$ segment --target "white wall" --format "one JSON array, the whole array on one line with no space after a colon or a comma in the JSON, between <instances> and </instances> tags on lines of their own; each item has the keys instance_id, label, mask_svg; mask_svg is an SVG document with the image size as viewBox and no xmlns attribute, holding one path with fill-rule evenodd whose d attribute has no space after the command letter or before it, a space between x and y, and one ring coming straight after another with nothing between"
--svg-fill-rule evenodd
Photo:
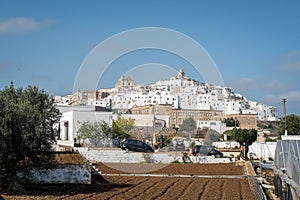
<instances>
[{"instance_id":1,"label":"white wall","mask_svg":"<svg viewBox=\"0 0 300 200\"><path fill-rule=\"evenodd\" d=\"M29 170L29 174L26 174L25 177L27 179L31 182L36 183L66 183L87 184L91 184L91 170L89 166L87 165L57 165L49 168L32 168ZM22 171L17 175L21 177L24 175Z\"/></svg>"},{"instance_id":2,"label":"white wall","mask_svg":"<svg viewBox=\"0 0 300 200\"><path fill-rule=\"evenodd\" d=\"M182 154L176 155L172 155L168 152L164 153L151 153L131 152L127 152L119 149L115 150L95 149L84 148L74 148L77 150L87 159L93 162L114 163L158 163L156 164L165 163L170 163L176 161L182 162ZM228 163L232 161L228 158L214 158L214 156L191 156L191 161L195 163Z\"/></svg>"},{"instance_id":3,"label":"white wall","mask_svg":"<svg viewBox=\"0 0 300 200\"><path fill-rule=\"evenodd\" d=\"M221 121L217 121L211 120L212 121L201 120L197 120L197 128L202 128L200 129L207 128L208 128L216 131L220 133L222 133L222 123Z\"/></svg>"},{"instance_id":4,"label":"white wall","mask_svg":"<svg viewBox=\"0 0 300 200\"><path fill-rule=\"evenodd\" d=\"M129 114L124 114L120 117L123 117L125 119L129 119L129 118L135 121L135 126L147 127L148 126L153 126L154 115L151 114L147 115ZM164 120L166 123L166 127L169 127L169 115L155 115L155 118L158 119ZM118 116L114 115L113 119L117 119Z\"/></svg>"},{"instance_id":5,"label":"white wall","mask_svg":"<svg viewBox=\"0 0 300 200\"><path fill-rule=\"evenodd\" d=\"M74 143L74 138L77 138L77 133L80 127L80 123L82 123L86 121L93 122L97 121L99 122L104 121L111 125L112 121L112 113L110 112L105 112L87 111L74 110L63 113L62 112L62 117L60 120L60 125L61 129L60 138L61 141L58 141L58 144L72 145L73 147ZM66 134L66 133L64 125L67 121L68 125L68 134Z\"/></svg>"}]
</instances>

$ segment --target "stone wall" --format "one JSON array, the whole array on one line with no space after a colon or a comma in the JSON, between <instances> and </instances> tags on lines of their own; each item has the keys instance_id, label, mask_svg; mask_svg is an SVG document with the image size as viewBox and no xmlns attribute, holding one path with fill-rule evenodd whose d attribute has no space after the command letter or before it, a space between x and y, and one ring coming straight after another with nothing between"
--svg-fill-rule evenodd
<instances>
[{"instance_id":1,"label":"stone wall","mask_svg":"<svg viewBox=\"0 0 300 200\"><path fill-rule=\"evenodd\" d=\"M65 164L63 165L52 165L46 168L30 168L29 173L19 172L17 176L22 177L29 181L33 183L62 183L91 184L91 170L88 164L84 165L75 165Z\"/></svg>"},{"instance_id":2,"label":"stone wall","mask_svg":"<svg viewBox=\"0 0 300 200\"><path fill-rule=\"evenodd\" d=\"M247 129L256 129L257 127L257 115L255 114L229 114L224 116L226 117L224 118L231 118L231 117L238 120L240 127L238 128Z\"/></svg>"},{"instance_id":3,"label":"stone wall","mask_svg":"<svg viewBox=\"0 0 300 200\"><path fill-rule=\"evenodd\" d=\"M88 160L92 162L115 163L162 163L166 164L171 163L175 161L183 162L182 157L183 156L181 152L162 152L148 153L132 152L128 152L118 149L94 149L84 148L74 148ZM200 158L191 155L191 161L197 163L195 162L202 163L226 163L233 161L228 158L214 158L214 156L203 156Z\"/></svg>"}]
</instances>

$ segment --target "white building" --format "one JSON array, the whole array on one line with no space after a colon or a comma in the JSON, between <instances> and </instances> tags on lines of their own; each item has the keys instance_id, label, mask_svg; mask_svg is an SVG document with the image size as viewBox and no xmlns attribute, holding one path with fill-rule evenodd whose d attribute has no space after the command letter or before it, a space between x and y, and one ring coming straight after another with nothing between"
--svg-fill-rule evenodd
<instances>
[{"instance_id":1,"label":"white building","mask_svg":"<svg viewBox=\"0 0 300 200\"><path fill-rule=\"evenodd\" d=\"M112 123L112 113L110 112L99 112L93 111L91 106L73 106L75 107L61 108L59 107L60 111L62 112L62 116L60 120L60 133L59 138L56 143L60 145L73 146L78 134L78 131L82 123L87 121L92 122L99 122L104 121L110 124Z\"/></svg>"},{"instance_id":2,"label":"white building","mask_svg":"<svg viewBox=\"0 0 300 200\"><path fill-rule=\"evenodd\" d=\"M227 114L237 114L241 113L241 102L233 100L227 100L225 103L225 109L224 113Z\"/></svg>"},{"instance_id":3,"label":"white building","mask_svg":"<svg viewBox=\"0 0 300 200\"><path fill-rule=\"evenodd\" d=\"M202 128L200 129L206 128L212 130L214 130L221 134L223 131L222 129L223 125L221 121L210 120L210 121L201 120L197 120L197 128Z\"/></svg>"},{"instance_id":4,"label":"white building","mask_svg":"<svg viewBox=\"0 0 300 200\"><path fill-rule=\"evenodd\" d=\"M181 68L178 75L166 80L161 80L149 85L136 85L133 80L129 77L122 76L114 88L107 89L103 91L98 90L98 94L91 91L74 93L72 98L71 96L62 101L67 103L72 102L77 102L78 104L95 105L102 107L111 107L112 111L118 113L125 113L133 107L138 106L161 104L171 104L173 109L185 109L208 110L215 110L222 111L226 114L257 114L257 119L261 121L271 121L278 120L278 116L275 107L266 105L256 102L247 100L246 98L239 94L234 93L230 88L201 83L186 77L184 72ZM95 97L99 96L100 93L101 98L98 97L96 101Z\"/></svg>"}]
</instances>

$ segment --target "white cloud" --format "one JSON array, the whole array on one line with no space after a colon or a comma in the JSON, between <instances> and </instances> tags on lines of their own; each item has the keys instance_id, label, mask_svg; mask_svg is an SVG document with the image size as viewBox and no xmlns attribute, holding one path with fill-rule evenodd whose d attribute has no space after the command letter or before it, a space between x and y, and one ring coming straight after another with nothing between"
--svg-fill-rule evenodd
<instances>
[{"instance_id":1,"label":"white cloud","mask_svg":"<svg viewBox=\"0 0 300 200\"><path fill-rule=\"evenodd\" d=\"M277 80L265 80L267 79L262 80L258 80L251 78L244 77L237 80L237 81L230 84L229 84L234 90L241 91L247 91L264 90L281 91L285 90L285 91L289 88L288 84L285 83Z\"/></svg>"},{"instance_id":2,"label":"white cloud","mask_svg":"<svg viewBox=\"0 0 300 200\"><path fill-rule=\"evenodd\" d=\"M264 83L262 83L261 87L265 88L265 89L277 91L280 90L280 91L285 90L287 90L289 87L287 83L276 80L269 80L265 81Z\"/></svg>"},{"instance_id":3,"label":"white cloud","mask_svg":"<svg viewBox=\"0 0 300 200\"><path fill-rule=\"evenodd\" d=\"M19 18L0 19L0 35L13 35L26 33L38 30L43 28L46 27L52 23L51 21L47 20L42 21L38 21L32 18L27 18L17 17Z\"/></svg>"},{"instance_id":4,"label":"white cloud","mask_svg":"<svg viewBox=\"0 0 300 200\"><path fill-rule=\"evenodd\" d=\"M300 52L298 51L293 51L295 52L291 52L283 55L282 54L280 62L279 67L280 70L287 71L291 72L300 71Z\"/></svg>"},{"instance_id":5,"label":"white cloud","mask_svg":"<svg viewBox=\"0 0 300 200\"><path fill-rule=\"evenodd\" d=\"M288 102L300 102L300 92L298 91L289 91L289 92L273 95L272 94L266 95L262 97L263 101L267 102L268 103L272 104L280 102L281 99L286 98Z\"/></svg>"},{"instance_id":6,"label":"white cloud","mask_svg":"<svg viewBox=\"0 0 300 200\"><path fill-rule=\"evenodd\" d=\"M255 90L258 89L259 86L255 80L255 79L243 77L238 80L234 82L229 84L234 90L243 91Z\"/></svg>"},{"instance_id":7,"label":"white cloud","mask_svg":"<svg viewBox=\"0 0 300 200\"><path fill-rule=\"evenodd\" d=\"M282 109L282 104L281 100L284 98L288 99L287 100L287 113L291 113L295 114L300 115L300 109L299 105L300 99L300 92L298 91L289 91L289 92L278 94L273 94L265 95L262 97L262 101L267 104L272 105L277 107L277 110L279 113L282 112L283 108Z\"/></svg>"},{"instance_id":8,"label":"white cloud","mask_svg":"<svg viewBox=\"0 0 300 200\"><path fill-rule=\"evenodd\" d=\"M291 91L287 93L281 95L282 98L284 98L284 97L288 99L288 101L295 102L300 102L300 92L298 91Z\"/></svg>"}]
</instances>

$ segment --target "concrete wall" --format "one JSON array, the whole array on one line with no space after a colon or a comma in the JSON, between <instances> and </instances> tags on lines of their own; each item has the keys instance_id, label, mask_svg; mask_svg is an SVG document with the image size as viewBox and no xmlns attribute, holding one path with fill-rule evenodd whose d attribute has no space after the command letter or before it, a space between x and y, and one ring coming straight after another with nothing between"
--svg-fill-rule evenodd
<instances>
[{"instance_id":1,"label":"concrete wall","mask_svg":"<svg viewBox=\"0 0 300 200\"><path fill-rule=\"evenodd\" d=\"M238 142L234 141L221 141L219 142L213 142L212 145L217 148L222 148L226 149L233 148L240 148L240 144Z\"/></svg>"},{"instance_id":2,"label":"concrete wall","mask_svg":"<svg viewBox=\"0 0 300 200\"><path fill-rule=\"evenodd\" d=\"M24 178L34 183L62 183L91 184L91 170L89 166L87 165L53 165L46 169L40 168L32 168L30 169L28 174L26 174ZM19 177L23 177L24 173L20 172L18 175Z\"/></svg>"},{"instance_id":3,"label":"concrete wall","mask_svg":"<svg viewBox=\"0 0 300 200\"><path fill-rule=\"evenodd\" d=\"M132 152L126 152L122 150L116 149L99 149L79 148L74 148L88 160L93 162L114 163L170 163L176 161L183 162L182 157L183 156L181 152L175 154L171 152L148 153ZM214 158L214 156L200 156L202 157L191 156L191 161L195 163L226 163L233 162L228 158Z\"/></svg>"}]
</instances>

